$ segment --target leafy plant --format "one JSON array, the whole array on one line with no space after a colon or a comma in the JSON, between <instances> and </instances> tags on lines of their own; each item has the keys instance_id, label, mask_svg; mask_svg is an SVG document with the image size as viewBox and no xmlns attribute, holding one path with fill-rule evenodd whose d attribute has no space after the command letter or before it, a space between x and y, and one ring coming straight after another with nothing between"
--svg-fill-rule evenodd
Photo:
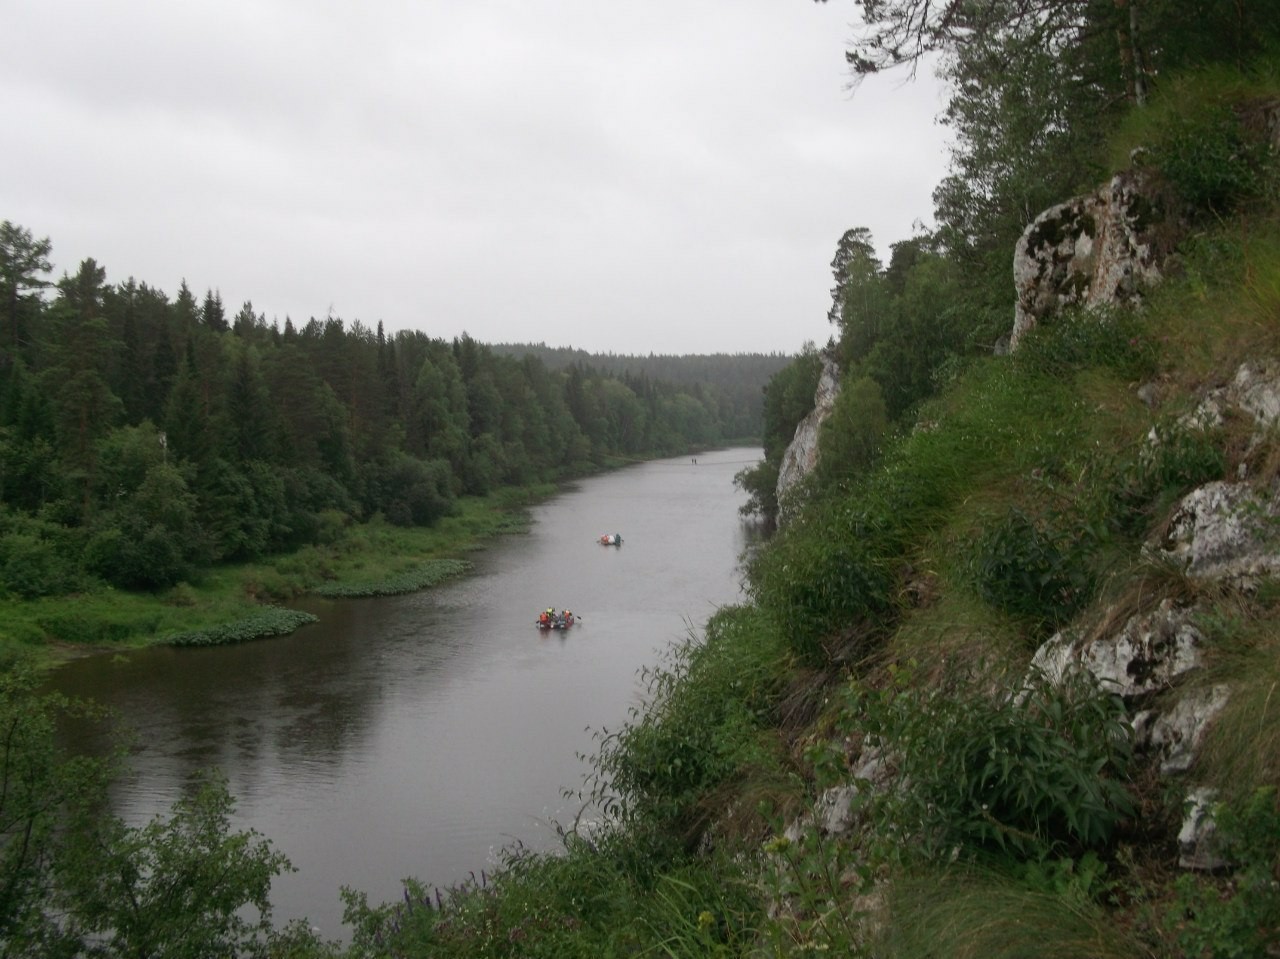
<instances>
[{"instance_id":1,"label":"leafy plant","mask_svg":"<svg viewBox=\"0 0 1280 959\"><path fill-rule=\"evenodd\" d=\"M1132 750L1132 735L1121 701L1101 691L1087 673L1075 672L1060 684L1033 678L1015 694L989 696L976 689L954 693L910 687L910 669L895 671L893 684L877 692L850 685L845 711L850 734L861 730L868 744L896 757L902 789L884 800L894 831L904 830L936 853L960 846L972 851L999 850L1030 859L1105 846L1118 822L1134 810L1123 778Z\"/></svg>"},{"instance_id":2,"label":"leafy plant","mask_svg":"<svg viewBox=\"0 0 1280 959\"><path fill-rule=\"evenodd\" d=\"M1147 322L1131 310L1113 309L1104 311L1076 309L1057 316L1052 323L1038 324L1021 342L1013 360L1020 369L1059 376L1086 369L1103 369L1129 380L1137 380L1151 375L1156 371L1157 350Z\"/></svg>"},{"instance_id":3,"label":"leafy plant","mask_svg":"<svg viewBox=\"0 0 1280 959\"><path fill-rule=\"evenodd\" d=\"M111 817L97 817L83 824L84 832L57 862L58 905L66 909L78 937L104 943L107 955L158 956L193 959L214 955L261 955L272 928L269 895L272 878L292 868L288 859L254 831L233 833L229 822L235 804L221 777L209 776L191 796L176 801L170 818L157 818L137 829Z\"/></svg>"},{"instance_id":4,"label":"leafy plant","mask_svg":"<svg viewBox=\"0 0 1280 959\"><path fill-rule=\"evenodd\" d=\"M1264 137L1246 130L1237 109L1227 102L1200 104L1198 109L1169 114L1160 140L1151 147L1150 159L1173 185L1179 197L1200 214L1225 215L1262 196L1267 187L1270 160L1268 145Z\"/></svg>"},{"instance_id":5,"label":"leafy plant","mask_svg":"<svg viewBox=\"0 0 1280 959\"><path fill-rule=\"evenodd\" d=\"M1034 517L1014 507L999 521L975 540L968 563L970 577L981 597L999 609L1028 621L1039 629L1053 627L1069 619L1092 597L1095 584L1091 561L1098 538L1085 526L1068 527L1065 523Z\"/></svg>"},{"instance_id":6,"label":"leafy plant","mask_svg":"<svg viewBox=\"0 0 1280 959\"><path fill-rule=\"evenodd\" d=\"M673 649L668 666L646 671L647 701L621 730L602 735L589 800L613 820L654 828L660 835L692 847L715 818L726 813L716 800L729 785L774 778L778 760L772 739L765 731L779 693L778 665L783 659L778 636L768 623L745 608L728 608L717 613L708 623L702 643L690 639Z\"/></svg>"},{"instance_id":7,"label":"leafy plant","mask_svg":"<svg viewBox=\"0 0 1280 959\"><path fill-rule=\"evenodd\" d=\"M864 924L868 912L851 904L850 900L872 892L875 871L868 859L868 851L829 833L814 821L814 816L800 826L771 837L763 846L762 881L772 904L770 920L762 931L779 955L797 951L827 952L832 955L851 956L862 954L867 936Z\"/></svg>"}]
</instances>

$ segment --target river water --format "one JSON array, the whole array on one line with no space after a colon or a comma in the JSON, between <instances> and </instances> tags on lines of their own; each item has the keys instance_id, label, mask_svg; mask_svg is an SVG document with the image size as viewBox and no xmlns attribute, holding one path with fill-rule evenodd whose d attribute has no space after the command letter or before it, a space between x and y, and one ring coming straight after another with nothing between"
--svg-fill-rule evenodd
<instances>
[{"instance_id":1,"label":"river water","mask_svg":"<svg viewBox=\"0 0 1280 959\"><path fill-rule=\"evenodd\" d=\"M570 823L581 803L564 795L580 788L599 730L618 728L641 699L640 669L659 663L665 649L701 627L716 608L742 600L740 560L754 533L737 514L745 496L732 485L733 474L760 458L760 450L747 448L644 463L586 480L534 509L528 535L503 536L473 556L474 574L421 593L391 598L308 602L321 620L286 637L210 649L157 649L77 660L56 671L57 689L111 706L137 737L129 773L112 795L117 813L136 825L168 810L192 775L214 766L223 772L237 801L234 826L259 830L298 870L275 880L272 896L277 922L307 916L326 938L344 939L340 886L363 890L374 903L398 898L405 876L444 888L492 867L500 850L516 841L536 850L556 847L554 822ZM533 618L545 607L572 608L579 622L567 631L536 630ZM88 752L106 749L105 736L87 728L74 733ZM620 548L598 545L600 534L617 532L624 539Z\"/></svg>"}]
</instances>

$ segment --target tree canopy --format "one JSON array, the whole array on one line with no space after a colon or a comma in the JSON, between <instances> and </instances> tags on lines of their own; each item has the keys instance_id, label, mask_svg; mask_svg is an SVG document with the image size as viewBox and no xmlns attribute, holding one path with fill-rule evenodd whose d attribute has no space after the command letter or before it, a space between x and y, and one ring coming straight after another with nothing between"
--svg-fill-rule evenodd
<instances>
[{"instance_id":1,"label":"tree canopy","mask_svg":"<svg viewBox=\"0 0 1280 959\"><path fill-rule=\"evenodd\" d=\"M464 335L448 340L409 330L394 334L336 317L271 325L246 301L230 321L216 289L199 298L182 282L176 298L133 278L111 284L104 266L90 258L55 283L49 280L52 244L5 220L0 232L0 509L0 594L51 595L100 579L131 590L168 587L210 563L254 559L316 541L325 512L337 511L359 522L380 515L393 524L428 526L453 512L458 497L560 478L596 468L608 458L671 454L758 435L767 377L786 362L785 357L643 358L575 356L569 364L549 365L535 351L497 350Z\"/></svg>"}]
</instances>

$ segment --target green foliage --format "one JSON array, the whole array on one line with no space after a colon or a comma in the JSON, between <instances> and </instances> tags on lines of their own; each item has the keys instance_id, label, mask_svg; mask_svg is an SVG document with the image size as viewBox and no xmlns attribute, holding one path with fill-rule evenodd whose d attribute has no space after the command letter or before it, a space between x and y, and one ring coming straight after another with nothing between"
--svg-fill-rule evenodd
<instances>
[{"instance_id":1,"label":"green foliage","mask_svg":"<svg viewBox=\"0 0 1280 959\"><path fill-rule=\"evenodd\" d=\"M998 609L1027 621L1038 631L1051 629L1067 621L1092 598L1095 586L1093 557L1097 546L1097 537L1086 527L1068 517L1032 517L1015 507L975 539L967 562L969 575L979 595Z\"/></svg>"},{"instance_id":2,"label":"green foliage","mask_svg":"<svg viewBox=\"0 0 1280 959\"><path fill-rule=\"evenodd\" d=\"M462 560L442 559L429 562L414 570L392 578L371 583L327 583L316 587L311 591L316 595L334 598L354 598L395 595L418 591L432 587L447 579L462 575L473 568L473 564Z\"/></svg>"},{"instance_id":3,"label":"green foliage","mask_svg":"<svg viewBox=\"0 0 1280 959\"><path fill-rule=\"evenodd\" d=\"M59 603L55 610L44 609L36 616L36 622L44 634L60 642L88 647L118 644L141 635L154 635L156 627L156 617L118 617L113 610L86 608L78 603Z\"/></svg>"},{"instance_id":4,"label":"green foliage","mask_svg":"<svg viewBox=\"0 0 1280 959\"><path fill-rule=\"evenodd\" d=\"M747 499L738 509L743 516L757 515L765 518L776 517L778 509L776 496L779 473L779 463L763 459L756 465L744 468L734 475L734 485L747 494Z\"/></svg>"},{"instance_id":5,"label":"green foliage","mask_svg":"<svg viewBox=\"0 0 1280 959\"><path fill-rule=\"evenodd\" d=\"M816 390L821 370L821 360L816 350L808 348L790 364L773 375L764 390L763 428L762 439L764 459L754 467L743 469L735 478L735 484L748 493L748 501L740 508L744 515L757 514L768 521L776 519L778 508L776 497L777 478L784 453L795 434L797 426L814 407Z\"/></svg>"},{"instance_id":6,"label":"green foliage","mask_svg":"<svg viewBox=\"0 0 1280 959\"><path fill-rule=\"evenodd\" d=\"M1275 786L1259 788L1238 803L1218 805L1213 809L1220 852L1235 866L1227 880L1216 880L1188 874L1179 878L1177 910L1168 918L1184 955L1220 959L1244 959L1268 955L1280 937L1280 825L1280 805Z\"/></svg>"},{"instance_id":7,"label":"green foliage","mask_svg":"<svg viewBox=\"0 0 1280 959\"><path fill-rule=\"evenodd\" d=\"M875 460L888 429L888 415L880 387L872 378L863 376L844 383L830 414L821 429L818 465L819 474L828 483L865 472Z\"/></svg>"},{"instance_id":8,"label":"green foliage","mask_svg":"<svg viewBox=\"0 0 1280 959\"><path fill-rule=\"evenodd\" d=\"M1023 338L1013 359L1019 368L1034 373L1061 377L1083 370L1107 371L1124 380L1139 380L1150 377L1156 372L1158 351L1150 323L1133 311L1120 309L1102 310L1068 310L1055 317L1052 323L1039 324Z\"/></svg>"},{"instance_id":9,"label":"green foliage","mask_svg":"<svg viewBox=\"0 0 1280 959\"><path fill-rule=\"evenodd\" d=\"M672 649L669 666L646 672L647 702L620 731L602 734L589 800L610 818L694 844L718 812L717 800L729 787L776 778L778 760L765 733L773 705L780 694L779 671L786 657L780 638L767 621L745 608L722 609L708 623L704 642L687 641Z\"/></svg>"},{"instance_id":10,"label":"green foliage","mask_svg":"<svg viewBox=\"0 0 1280 959\"><path fill-rule=\"evenodd\" d=\"M1092 850L1088 850L1078 858L1064 857L1030 861L1020 864L1014 871L1015 876L1030 889L1050 894L1069 902L1090 903L1102 901L1103 897L1116 889L1116 883L1108 878L1108 865Z\"/></svg>"},{"instance_id":11,"label":"green foliage","mask_svg":"<svg viewBox=\"0 0 1280 959\"><path fill-rule=\"evenodd\" d=\"M829 643L842 629L874 619L884 621L894 607L892 536L893 518L876 504L862 508L855 504L831 500L811 504L799 522L788 526L751 562L752 599L786 639L792 651L805 663L819 667L828 661L833 651Z\"/></svg>"},{"instance_id":12,"label":"green foliage","mask_svg":"<svg viewBox=\"0 0 1280 959\"><path fill-rule=\"evenodd\" d=\"M1108 527L1124 535L1142 537L1165 516L1175 500L1201 484L1221 479L1226 475L1227 466L1221 438L1216 431L1192 428L1176 423L1159 422L1152 428L1150 439L1138 453L1128 449L1112 457L1101 457L1093 497L1097 502L1101 517Z\"/></svg>"},{"instance_id":13,"label":"green foliage","mask_svg":"<svg viewBox=\"0 0 1280 959\"><path fill-rule=\"evenodd\" d=\"M755 940L751 921L759 916L759 905L748 885L738 880L738 866L713 855L697 861L673 861L656 874L626 869L627 863L650 860L633 835L610 834L588 841L574 833L566 834L562 851L536 854L518 846L504 851L502 867L491 874L484 872L446 890L432 889L415 880L406 880L401 900L371 907L364 894L344 888L345 922L353 928L351 957L431 955L442 959L482 957L542 957L546 959L631 955L704 956L738 956Z\"/></svg>"},{"instance_id":14,"label":"green foliage","mask_svg":"<svg viewBox=\"0 0 1280 959\"><path fill-rule=\"evenodd\" d=\"M761 930L777 954L823 952L835 956L865 955L865 936L862 925L868 914L857 906L858 898L872 890L875 866L865 850L831 835L811 819L786 833L773 836L763 845L764 859L761 869L763 885L776 905L774 918ZM848 801L860 805L860 797L855 795Z\"/></svg>"},{"instance_id":15,"label":"green foliage","mask_svg":"<svg viewBox=\"0 0 1280 959\"><path fill-rule=\"evenodd\" d=\"M56 910L49 908L55 887L52 865L65 847L67 835L59 825L84 813L100 800L111 766L109 762L67 757L57 745L56 730L59 717L71 711L85 712L63 698L36 695L36 676L23 670L0 672L0 782L5 785L0 791L0 955L72 955L76 941L59 924Z\"/></svg>"},{"instance_id":16,"label":"green foliage","mask_svg":"<svg viewBox=\"0 0 1280 959\"><path fill-rule=\"evenodd\" d=\"M1159 171L1172 189L1175 197L1199 219L1226 216L1276 196L1277 170L1260 108L1274 93L1274 83L1265 76L1268 70L1274 73L1274 65L1264 60L1252 68L1253 73L1225 67L1208 68L1176 77L1154 98L1149 110L1134 116L1117 140L1145 150L1140 161Z\"/></svg>"},{"instance_id":17,"label":"green foliage","mask_svg":"<svg viewBox=\"0 0 1280 959\"><path fill-rule=\"evenodd\" d=\"M58 744L57 723L62 715L99 716L98 711L37 691L35 677L23 671L0 673L0 840L0 955L15 956L184 957L198 959L213 955L265 956L272 938L268 897L271 880L289 867L288 860L253 832L233 832L229 824L234 805L223 781L213 776L174 806L171 816L136 829L104 812L110 780L119 771L118 756L98 761L66 754Z\"/></svg>"},{"instance_id":18,"label":"green foliage","mask_svg":"<svg viewBox=\"0 0 1280 959\"><path fill-rule=\"evenodd\" d=\"M68 926L81 939L100 943L105 955L199 959L216 955L267 956L271 928L270 884L274 877L292 868L288 860L254 831L231 832L230 820L235 804L221 778L209 777L189 796L177 800L168 819L157 818L137 829L111 817L97 818L80 826L85 832L61 856L55 867L59 903L68 910Z\"/></svg>"},{"instance_id":19,"label":"green foliage","mask_svg":"<svg viewBox=\"0 0 1280 959\"><path fill-rule=\"evenodd\" d=\"M934 871L924 871L900 878L889 893L888 910L894 920L882 926L873 944L874 954L914 959L944 955L974 959L1017 959L1048 954L1063 959L1124 959L1155 954L1128 925L1116 922L1112 912L1070 890L1046 889L1028 885L995 872L956 868Z\"/></svg>"},{"instance_id":20,"label":"green foliage","mask_svg":"<svg viewBox=\"0 0 1280 959\"><path fill-rule=\"evenodd\" d=\"M867 736L867 743L896 758L903 788L885 802L893 836L900 830L913 837L916 851L944 857L957 845L972 852L998 851L1030 860L1106 846L1118 822L1135 811L1124 781L1133 743L1122 701L1101 691L1088 675L1078 671L1059 684L1033 679L1014 694L987 695L975 689L951 694L912 686L909 671L896 671L894 683L878 693L850 686L844 716L850 728Z\"/></svg>"},{"instance_id":21,"label":"green foliage","mask_svg":"<svg viewBox=\"0 0 1280 959\"><path fill-rule=\"evenodd\" d=\"M24 599L56 595L68 592L81 582L83 578L74 562L69 560L54 541L32 533L14 532L0 536L0 590Z\"/></svg>"},{"instance_id":22,"label":"green foliage","mask_svg":"<svg viewBox=\"0 0 1280 959\"><path fill-rule=\"evenodd\" d=\"M235 622L225 623L208 629L179 633L166 637L164 641L170 646L209 646L230 644L290 633L300 626L317 620L316 616L305 612L274 607L267 607L260 612Z\"/></svg>"},{"instance_id":23,"label":"green foliage","mask_svg":"<svg viewBox=\"0 0 1280 959\"><path fill-rule=\"evenodd\" d=\"M1151 148L1151 161L1171 183L1181 199L1203 215L1222 215L1230 213L1264 196L1270 176L1268 146L1263 138L1247 136L1237 114L1228 105L1220 105L1194 115L1180 113L1171 118L1163 139Z\"/></svg>"}]
</instances>

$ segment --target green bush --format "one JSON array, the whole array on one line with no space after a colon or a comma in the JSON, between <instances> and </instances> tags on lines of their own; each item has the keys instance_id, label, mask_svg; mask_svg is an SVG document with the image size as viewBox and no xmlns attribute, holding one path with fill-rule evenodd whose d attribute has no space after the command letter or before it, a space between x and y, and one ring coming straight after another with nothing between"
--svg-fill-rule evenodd
<instances>
[{"instance_id":1,"label":"green bush","mask_svg":"<svg viewBox=\"0 0 1280 959\"><path fill-rule=\"evenodd\" d=\"M1161 131L1162 137L1150 148L1150 159L1172 185L1180 198L1202 217L1227 215L1262 197L1266 191L1273 163L1265 136L1246 131L1237 109L1228 102L1212 102L1169 114Z\"/></svg>"},{"instance_id":2,"label":"green bush","mask_svg":"<svg viewBox=\"0 0 1280 959\"><path fill-rule=\"evenodd\" d=\"M145 625L127 619L118 621L108 616L95 613L78 613L73 608L61 613L40 615L36 623L48 636L61 642L92 646L111 645L126 642L140 633Z\"/></svg>"},{"instance_id":3,"label":"green bush","mask_svg":"<svg viewBox=\"0 0 1280 959\"><path fill-rule=\"evenodd\" d=\"M0 538L0 591L6 591L24 599L63 594L75 588L81 578L78 569L61 554L55 543L43 537L26 533L9 533Z\"/></svg>"},{"instance_id":4,"label":"green bush","mask_svg":"<svg viewBox=\"0 0 1280 959\"><path fill-rule=\"evenodd\" d=\"M463 959L522 957L526 959L596 959L603 956L727 956L744 954L755 940L753 920L762 913L751 888L740 880L740 865L715 856L669 863L657 874L630 872L625 865L648 855L633 848L637 837L614 834L590 842L574 834L566 835L563 851L537 854L518 847L504 851L502 867L492 874L483 872L446 890L431 888L416 880L405 881L401 900L371 907L364 894L344 888L345 922L353 928L353 955L457 957Z\"/></svg>"},{"instance_id":5,"label":"green bush","mask_svg":"<svg viewBox=\"0 0 1280 959\"><path fill-rule=\"evenodd\" d=\"M774 622L792 650L804 663L818 668L828 662L832 654L831 641L840 631L868 620L888 621L893 604L893 521L879 510L844 501L811 502L800 522L788 527L751 561L750 575L753 597L760 610Z\"/></svg>"},{"instance_id":6,"label":"green bush","mask_svg":"<svg viewBox=\"0 0 1280 959\"><path fill-rule=\"evenodd\" d=\"M658 832L690 844L695 843L713 818L725 811L715 803L727 785L773 778L778 761L766 730L781 689L782 664L786 661L781 639L767 620L746 607L720 610L708 624L702 643L689 639L673 649L669 666L648 671L646 703L619 732L602 734L590 799L614 821L652 824Z\"/></svg>"},{"instance_id":7,"label":"green bush","mask_svg":"<svg viewBox=\"0 0 1280 959\"><path fill-rule=\"evenodd\" d=\"M157 524L136 524L126 530L112 525L101 529L92 536L85 548L84 561L87 570L113 585L126 589L154 590L171 586L190 577L193 568L186 558L186 542L180 535Z\"/></svg>"},{"instance_id":8,"label":"green bush","mask_svg":"<svg viewBox=\"0 0 1280 959\"><path fill-rule=\"evenodd\" d=\"M1217 431L1185 428L1170 424L1159 424L1154 431L1154 441L1145 445L1136 456L1125 450L1121 458L1100 464L1094 485L1102 519L1108 528L1122 535L1145 537L1151 525L1163 517L1174 500L1200 485L1223 478L1227 469L1226 457Z\"/></svg>"},{"instance_id":9,"label":"green bush","mask_svg":"<svg viewBox=\"0 0 1280 959\"><path fill-rule=\"evenodd\" d=\"M473 565L465 561L449 559L432 560L409 572L372 583L328 583L316 587L311 591L316 595L332 598L356 598L397 595L427 589L447 579L465 574Z\"/></svg>"},{"instance_id":10,"label":"green bush","mask_svg":"<svg viewBox=\"0 0 1280 959\"><path fill-rule=\"evenodd\" d=\"M1124 781L1132 749L1132 734L1122 701L1101 691L1089 675L1079 671L1060 684L1033 679L1017 694L992 698L975 689L956 693L911 688L909 671L900 671L891 687L875 693L851 687L845 713L847 726L897 758L903 789L887 800L892 841L901 842L901 829L919 839L918 849L946 855L958 845L973 852L999 850L1032 860L1104 847L1118 822L1134 810Z\"/></svg>"},{"instance_id":11,"label":"green bush","mask_svg":"<svg viewBox=\"0 0 1280 959\"><path fill-rule=\"evenodd\" d=\"M1098 539L1086 526L1032 517L1016 508L974 540L967 564L970 578L980 596L998 609L1027 621L1039 631L1060 625L1081 609L1093 594L1096 580L1090 563Z\"/></svg>"}]
</instances>

